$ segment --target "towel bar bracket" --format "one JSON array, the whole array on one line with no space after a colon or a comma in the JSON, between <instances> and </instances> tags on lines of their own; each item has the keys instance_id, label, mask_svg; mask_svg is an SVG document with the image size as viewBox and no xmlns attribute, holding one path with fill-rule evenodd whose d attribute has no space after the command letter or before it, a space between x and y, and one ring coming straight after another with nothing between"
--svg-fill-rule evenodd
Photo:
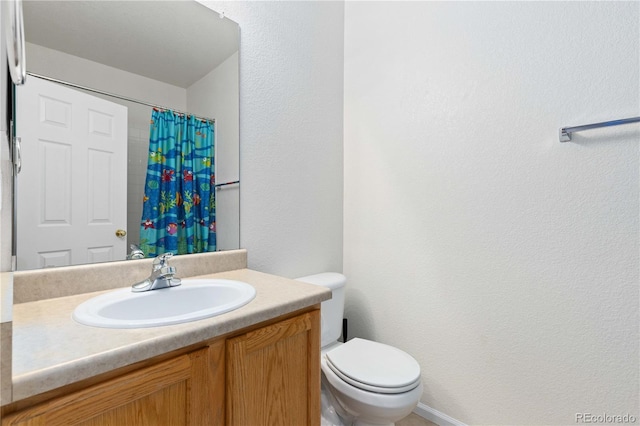
<instances>
[{"instance_id":1,"label":"towel bar bracket","mask_svg":"<svg viewBox=\"0 0 640 426\"><path fill-rule=\"evenodd\" d=\"M622 119L590 124L578 126L568 127L564 127L560 129L559 134L559 138L560 142L567 142L572 140L572 133L587 130L599 128L615 126L628 124L640 122L640 117L631 117L633 118Z\"/></svg>"}]
</instances>

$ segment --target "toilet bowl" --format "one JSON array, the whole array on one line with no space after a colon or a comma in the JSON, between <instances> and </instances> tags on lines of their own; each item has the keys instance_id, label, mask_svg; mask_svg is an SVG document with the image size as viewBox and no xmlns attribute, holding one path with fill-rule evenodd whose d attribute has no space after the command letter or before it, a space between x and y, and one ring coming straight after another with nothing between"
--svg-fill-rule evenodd
<instances>
[{"instance_id":1,"label":"toilet bowl","mask_svg":"<svg viewBox=\"0 0 640 426\"><path fill-rule=\"evenodd\" d=\"M417 404L422 394L423 388L420 378L420 368L416 361L406 353L394 347L363 339L355 338L324 353L321 357L321 367L325 384L339 405L336 410L343 419L353 419L356 425L389 425L409 415Z\"/></svg>"},{"instance_id":2,"label":"toilet bowl","mask_svg":"<svg viewBox=\"0 0 640 426\"><path fill-rule=\"evenodd\" d=\"M416 360L405 352L392 346L360 338L354 338L345 343L337 342L340 336L344 307L344 287L347 279L341 274L335 273L323 273L297 279L312 284L326 286L332 290L332 299L322 303L321 309L322 323L322 341L321 358L323 405L323 425L392 425L412 412L424 391L420 378L420 367ZM337 421L335 413L339 416Z\"/></svg>"}]
</instances>

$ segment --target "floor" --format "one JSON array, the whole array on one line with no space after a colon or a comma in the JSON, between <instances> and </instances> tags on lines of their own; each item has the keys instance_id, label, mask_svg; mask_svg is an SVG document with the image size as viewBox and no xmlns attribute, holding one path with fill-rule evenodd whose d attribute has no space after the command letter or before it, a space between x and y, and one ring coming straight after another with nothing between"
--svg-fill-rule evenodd
<instances>
[{"instance_id":1,"label":"floor","mask_svg":"<svg viewBox=\"0 0 640 426\"><path fill-rule=\"evenodd\" d=\"M412 412L409 416L395 423L396 426L438 426L438 425L423 418L413 413Z\"/></svg>"}]
</instances>

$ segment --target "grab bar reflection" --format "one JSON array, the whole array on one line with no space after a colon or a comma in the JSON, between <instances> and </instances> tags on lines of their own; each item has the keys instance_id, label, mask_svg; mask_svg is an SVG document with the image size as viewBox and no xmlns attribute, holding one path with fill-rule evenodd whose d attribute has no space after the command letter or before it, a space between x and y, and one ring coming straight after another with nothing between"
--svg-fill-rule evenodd
<instances>
[{"instance_id":1,"label":"grab bar reflection","mask_svg":"<svg viewBox=\"0 0 640 426\"><path fill-rule=\"evenodd\" d=\"M237 181L233 181L219 184L216 184L213 186L217 189L221 189L226 186L231 185L238 184L240 183L239 180L235 180Z\"/></svg>"},{"instance_id":2,"label":"grab bar reflection","mask_svg":"<svg viewBox=\"0 0 640 426\"><path fill-rule=\"evenodd\" d=\"M622 119L590 124L578 126L568 127L564 127L560 129L560 134L559 136L560 142L566 142L572 140L572 133L587 130L599 128L615 126L629 124L633 123L640 122L640 117L631 117L633 118Z\"/></svg>"}]
</instances>

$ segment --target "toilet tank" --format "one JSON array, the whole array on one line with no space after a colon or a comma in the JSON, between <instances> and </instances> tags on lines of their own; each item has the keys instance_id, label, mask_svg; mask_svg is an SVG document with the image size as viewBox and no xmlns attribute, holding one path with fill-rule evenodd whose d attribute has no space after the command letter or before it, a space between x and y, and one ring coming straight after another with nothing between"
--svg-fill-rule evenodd
<instances>
[{"instance_id":1,"label":"toilet tank","mask_svg":"<svg viewBox=\"0 0 640 426\"><path fill-rule=\"evenodd\" d=\"M342 331L342 323L344 311L346 277L340 273L330 272L316 274L298 278L295 279L304 282L329 288L332 292L332 299L325 301L321 303L321 346L324 347L337 341L341 335Z\"/></svg>"}]
</instances>

